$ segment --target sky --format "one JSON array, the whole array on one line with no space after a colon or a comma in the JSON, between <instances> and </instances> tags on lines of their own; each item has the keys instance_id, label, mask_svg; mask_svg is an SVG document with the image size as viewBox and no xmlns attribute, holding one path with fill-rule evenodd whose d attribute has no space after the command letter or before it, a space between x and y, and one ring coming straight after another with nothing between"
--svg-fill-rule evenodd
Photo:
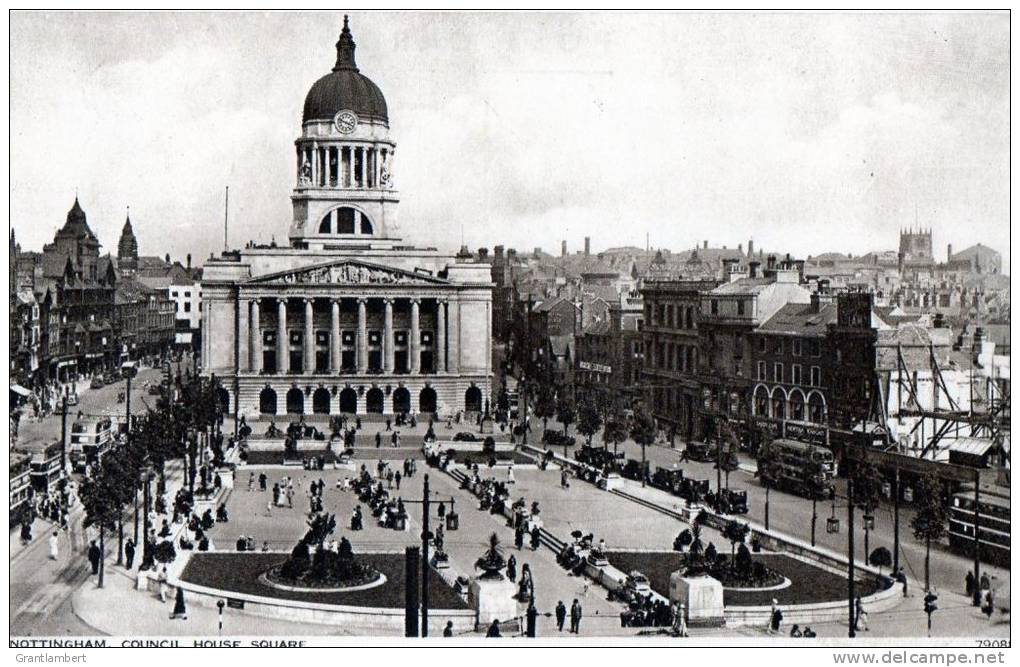
<instances>
[{"instance_id":1,"label":"sky","mask_svg":"<svg viewBox=\"0 0 1020 667\"><path fill-rule=\"evenodd\" d=\"M699 244L776 248L802 257L827 251L855 253L897 248L900 227L932 227L936 258L979 242L999 250L1009 266L1009 18L1007 13L392 13L352 12L358 67L383 90L397 151L394 180L401 196L399 229L407 241L449 249L497 245L557 252L563 239L573 253L590 235L593 251L630 244L684 250ZM76 192L105 251L115 251L128 206L141 254L204 257L223 248L224 186L230 186L229 245L286 240L303 101L309 87L335 63L342 13L73 13L13 12L11 16L11 222L24 249L40 250L62 224Z\"/></svg>"}]
</instances>

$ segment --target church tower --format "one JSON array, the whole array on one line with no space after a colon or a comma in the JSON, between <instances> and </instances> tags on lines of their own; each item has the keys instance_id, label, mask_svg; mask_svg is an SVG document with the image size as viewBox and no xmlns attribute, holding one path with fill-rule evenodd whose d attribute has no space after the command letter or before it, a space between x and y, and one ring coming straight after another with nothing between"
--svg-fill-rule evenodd
<instances>
[{"instance_id":1,"label":"church tower","mask_svg":"<svg viewBox=\"0 0 1020 667\"><path fill-rule=\"evenodd\" d=\"M131 271L137 269L138 253L138 244L134 234L129 215L128 213L118 244L118 264L120 269Z\"/></svg>"},{"instance_id":2,"label":"church tower","mask_svg":"<svg viewBox=\"0 0 1020 667\"><path fill-rule=\"evenodd\" d=\"M391 247L397 239L396 209L399 198L393 184L395 142L390 139L387 104L378 86L360 72L355 60L355 44L346 15L337 46L337 59L332 71L316 81L309 91L304 102L302 132L296 143L296 185L292 194L293 218L289 236L293 247L312 249L340 249L353 246L377 248Z\"/></svg>"}]
</instances>

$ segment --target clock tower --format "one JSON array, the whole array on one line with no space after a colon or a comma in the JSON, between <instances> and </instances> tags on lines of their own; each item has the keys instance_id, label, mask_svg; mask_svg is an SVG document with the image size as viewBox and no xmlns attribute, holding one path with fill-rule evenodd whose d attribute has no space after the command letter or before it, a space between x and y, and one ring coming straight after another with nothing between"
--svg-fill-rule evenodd
<instances>
[{"instance_id":1,"label":"clock tower","mask_svg":"<svg viewBox=\"0 0 1020 667\"><path fill-rule=\"evenodd\" d=\"M305 99L301 136L296 141L296 183L292 197L294 215L289 234L292 247L325 250L347 248L387 248L399 241L396 214L399 197L393 182L395 142L390 139L387 105L381 91L369 78L361 74L355 62L355 45L346 15L337 46L337 59L332 71L315 82Z\"/></svg>"}]
</instances>

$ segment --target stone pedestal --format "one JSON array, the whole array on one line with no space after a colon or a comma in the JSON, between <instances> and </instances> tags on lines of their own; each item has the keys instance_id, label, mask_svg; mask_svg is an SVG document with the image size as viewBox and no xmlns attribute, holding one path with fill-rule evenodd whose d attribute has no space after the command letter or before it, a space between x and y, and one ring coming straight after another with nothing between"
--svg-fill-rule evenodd
<instances>
[{"instance_id":1,"label":"stone pedestal","mask_svg":"<svg viewBox=\"0 0 1020 667\"><path fill-rule=\"evenodd\" d=\"M471 581L470 592L476 614L476 627L486 627L494 620L505 621L515 618L517 614L517 603L514 597L517 591L516 586L506 579L477 579Z\"/></svg>"},{"instance_id":2,"label":"stone pedestal","mask_svg":"<svg viewBox=\"0 0 1020 667\"><path fill-rule=\"evenodd\" d=\"M670 575L670 601L674 603L678 602L684 605L687 615L689 627L720 627L725 625L723 594L723 586L719 581L709 576L691 577L683 577L678 570Z\"/></svg>"},{"instance_id":3,"label":"stone pedestal","mask_svg":"<svg viewBox=\"0 0 1020 667\"><path fill-rule=\"evenodd\" d=\"M494 422L491 417L487 417L482 419L480 426L480 430L482 434L492 434L494 431Z\"/></svg>"},{"instance_id":4,"label":"stone pedestal","mask_svg":"<svg viewBox=\"0 0 1020 667\"><path fill-rule=\"evenodd\" d=\"M623 488L623 479L618 473L610 473L609 475L600 479L598 485L602 489L606 491L611 491Z\"/></svg>"}]
</instances>

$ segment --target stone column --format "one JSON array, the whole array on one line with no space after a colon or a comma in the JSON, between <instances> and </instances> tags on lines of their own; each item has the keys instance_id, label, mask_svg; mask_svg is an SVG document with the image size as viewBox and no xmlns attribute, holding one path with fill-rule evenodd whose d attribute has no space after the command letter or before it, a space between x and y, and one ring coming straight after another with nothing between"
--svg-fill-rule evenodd
<instances>
[{"instance_id":1,"label":"stone column","mask_svg":"<svg viewBox=\"0 0 1020 667\"><path fill-rule=\"evenodd\" d=\"M368 188L368 151L363 145L361 148L361 188Z\"/></svg>"},{"instance_id":2,"label":"stone column","mask_svg":"<svg viewBox=\"0 0 1020 667\"><path fill-rule=\"evenodd\" d=\"M285 298L278 298L278 305L277 366L277 374L287 374L289 371L289 341L287 325L287 306Z\"/></svg>"},{"instance_id":3,"label":"stone column","mask_svg":"<svg viewBox=\"0 0 1020 667\"><path fill-rule=\"evenodd\" d=\"M341 350L341 337L339 321L340 315L340 303L338 299L333 299L331 306L330 349L330 372L336 374L340 372L342 359Z\"/></svg>"},{"instance_id":4,"label":"stone column","mask_svg":"<svg viewBox=\"0 0 1020 667\"><path fill-rule=\"evenodd\" d=\"M330 166L331 148L327 146L324 150L324 185L328 188L330 184L331 170Z\"/></svg>"},{"instance_id":5,"label":"stone column","mask_svg":"<svg viewBox=\"0 0 1020 667\"><path fill-rule=\"evenodd\" d=\"M459 373L459 359L460 361L459 348L460 339L459 328L460 321L459 312L459 302L454 300L449 303L448 310L448 319L447 326L449 342L447 365L449 372L454 373Z\"/></svg>"},{"instance_id":6,"label":"stone column","mask_svg":"<svg viewBox=\"0 0 1020 667\"><path fill-rule=\"evenodd\" d=\"M319 160L318 144L313 143L311 154L312 186L318 186Z\"/></svg>"},{"instance_id":7,"label":"stone column","mask_svg":"<svg viewBox=\"0 0 1020 667\"><path fill-rule=\"evenodd\" d=\"M249 326L250 343L249 344L249 367L250 371L257 374L261 372L262 368L262 337L260 323L260 306L259 299L251 299L251 303Z\"/></svg>"},{"instance_id":8,"label":"stone column","mask_svg":"<svg viewBox=\"0 0 1020 667\"><path fill-rule=\"evenodd\" d=\"M437 327L435 339L435 365L437 374L446 372L446 302L440 299L437 303Z\"/></svg>"},{"instance_id":9,"label":"stone column","mask_svg":"<svg viewBox=\"0 0 1020 667\"><path fill-rule=\"evenodd\" d=\"M409 353L409 364L408 371L412 374L418 375L421 372L420 363L420 303L418 299L412 299L411 303Z\"/></svg>"},{"instance_id":10,"label":"stone column","mask_svg":"<svg viewBox=\"0 0 1020 667\"><path fill-rule=\"evenodd\" d=\"M312 374L315 372L315 347L314 324L314 299L310 298L304 298L305 309L304 346L304 374Z\"/></svg>"},{"instance_id":11,"label":"stone column","mask_svg":"<svg viewBox=\"0 0 1020 667\"><path fill-rule=\"evenodd\" d=\"M358 322L356 346L357 362L357 369L358 373L363 374L367 372L368 366L368 352L367 313L366 298L358 298Z\"/></svg>"},{"instance_id":12,"label":"stone column","mask_svg":"<svg viewBox=\"0 0 1020 667\"><path fill-rule=\"evenodd\" d=\"M353 187L354 181L354 150L351 146L347 147L348 161L345 175L344 186L349 188Z\"/></svg>"},{"instance_id":13,"label":"stone column","mask_svg":"<svg viewBox=\"0 0 1020 667\"><path fill-rule=\"evenodd\" d=\"M394 373L394 341L393 318L393 299L387 298L384 302L384 328L383 343L384 365L384 372L389 373Z\"/></svg>"}]
</instances>

